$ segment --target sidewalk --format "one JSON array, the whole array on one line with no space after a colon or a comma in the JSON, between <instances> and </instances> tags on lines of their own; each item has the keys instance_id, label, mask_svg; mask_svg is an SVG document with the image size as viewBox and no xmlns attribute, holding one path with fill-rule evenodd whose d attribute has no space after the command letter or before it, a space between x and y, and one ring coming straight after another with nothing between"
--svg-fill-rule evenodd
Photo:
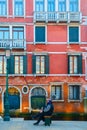
<instances>
[{"instance_id":1,"label":"sidewalk","mask_svg":"<svg viewBox=\"0 0 87 130\"><path fill-rule=\"evenodd\" d=\"M41 123L37 126L35 126L32 124L36 121L32 121L28 120L30 121L25 121L22 119L11 119L10 121L6 121L0 120L0 130L87 130L87 122L85 121L52 121L52 122L51 126L45 126L44 127L43 122L39 122Z\"/></svg>"}]
</instances>

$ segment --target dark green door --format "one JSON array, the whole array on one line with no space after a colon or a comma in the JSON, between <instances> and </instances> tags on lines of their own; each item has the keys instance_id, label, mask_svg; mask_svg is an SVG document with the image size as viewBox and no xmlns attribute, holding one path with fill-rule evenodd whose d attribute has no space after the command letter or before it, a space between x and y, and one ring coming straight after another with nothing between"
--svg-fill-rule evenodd
<instances>
[{"instance_id":1,"label":"dark green door","mask_svg":"<svg viewBox=\"0 0 87 130\"><path fill-rule=\"evenodd\" d=\"M44 96L32 96L31 99L31 108L34 109L40 109L45 106L46 101L46 97Z\"/></svg>"}]
</instances>

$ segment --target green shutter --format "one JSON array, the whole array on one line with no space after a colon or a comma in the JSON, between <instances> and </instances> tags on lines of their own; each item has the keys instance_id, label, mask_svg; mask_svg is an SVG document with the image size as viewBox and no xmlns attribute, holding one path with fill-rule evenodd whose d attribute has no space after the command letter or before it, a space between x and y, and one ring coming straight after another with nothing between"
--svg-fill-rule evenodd
<instances>
[{"instance_id":1,"label":"green shutter","mask_svg":"<svg viewBox=\"0 0 87 130\"><path fill-rule=\"evenodd\" d=\"M24 55L23 58L23 74L27 74L27 55Z\"/></svg>"},{"instance_id":2,"label":"green shutter","mask_svg":"<svg viewBox=\"0 0 87 130\"><path fill-rule=\"evenodd\" d=\"M82 55L79 55L78 58L78 74L82 74Z\"/></svg>"},{"instance_id":3,"label":"green shutter","mask_svg":"<svg viewBox=\"0 0 87 130\"><path fill-rule=\"evenodd\" d=\"M35 27L35 42L45 42L45 27Z\"/></svg>"},{"instance_id":4,"label":"green shutter","mask_svg":"<svg viewBox=\"0 0 87 130\"><path fill-rule=\"evenodd\" d=\"M70 55L68 55L68 74L70 74Z\"/></svg>"},{"instance_id":5,"label":"green shutter","mask_svg":"<svg viewBox=\"0 0 87 130\"><path fill-rule=\"evenodd\" d=\"M14 66L15 68L14 63L14 55L11 55L11 56L9 60L9 68L8 66L9 70L9 74L14 74Z\"/></svg>"},{"instance_id":6,"label":"green shutter","mask_svg":"<svg viewBox=\"0 0 87 130\"><path fill-rule=\"evenodd\" d=\"M45 74L49 74L49 56L47 54L45 57Z\"/></svg>"},{"instance_id":7,"label":"green shutter","mask_svg":"<svg viewBox=\"0 0 87 130\"><path fill-rule=\"evenodd\" d=\"M36 74L36 55L32 55L32 73L35 74Z\"/></svg>"},{"instance_id":8,"label":"green shutter","mask_svg":"<svg viewBox=\"0 0 87 130\"><path fill-rule=\"evenodd\" d=\"M79 28L77 27L69 27L69 42L79 42Z\"/></svg>"}]
</instances>

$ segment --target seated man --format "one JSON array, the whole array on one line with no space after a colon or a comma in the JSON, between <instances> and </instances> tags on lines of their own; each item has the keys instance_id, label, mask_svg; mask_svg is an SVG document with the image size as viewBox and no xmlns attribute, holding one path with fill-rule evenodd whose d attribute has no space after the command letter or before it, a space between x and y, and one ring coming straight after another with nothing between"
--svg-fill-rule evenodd
<instances>
[{"instance_id":1,"label":"seated man","mask_svg":"<svg viewBox=\"0 0 87 130\"><path fill-rule=\"evenodd\" d=\"M34 118L38 118L37 122L35 123L34 124L34 125L38 125L41 120L45 121L44 120L44 116L51 116L53 112L54 108L54 107L51 100L50 99L47 103L47 104L40 113L39 113L35 116L34 117Z\"/></svg>"}]
</instances>

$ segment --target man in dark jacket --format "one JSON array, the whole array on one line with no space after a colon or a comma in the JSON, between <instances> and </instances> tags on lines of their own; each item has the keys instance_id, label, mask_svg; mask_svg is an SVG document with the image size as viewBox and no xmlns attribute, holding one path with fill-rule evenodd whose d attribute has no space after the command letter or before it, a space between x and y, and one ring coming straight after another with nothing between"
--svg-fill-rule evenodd
<instances>
[{"instance_id":1,"label":"man in dark jacket","mask_svg":"<svg viewBox=\"0 0 87 130\"><path fill-rule=\"evenodd\" d=\"M54 108L54 107L51 100L50 99L47 103L47 104L40 113L39 113L33 118L38 118L37 122L35 123L34 124L34 125L38 125L41 120L45 121L44 120L44 116L51 116L53 112Z\"/></svg>"}]
</instances>

